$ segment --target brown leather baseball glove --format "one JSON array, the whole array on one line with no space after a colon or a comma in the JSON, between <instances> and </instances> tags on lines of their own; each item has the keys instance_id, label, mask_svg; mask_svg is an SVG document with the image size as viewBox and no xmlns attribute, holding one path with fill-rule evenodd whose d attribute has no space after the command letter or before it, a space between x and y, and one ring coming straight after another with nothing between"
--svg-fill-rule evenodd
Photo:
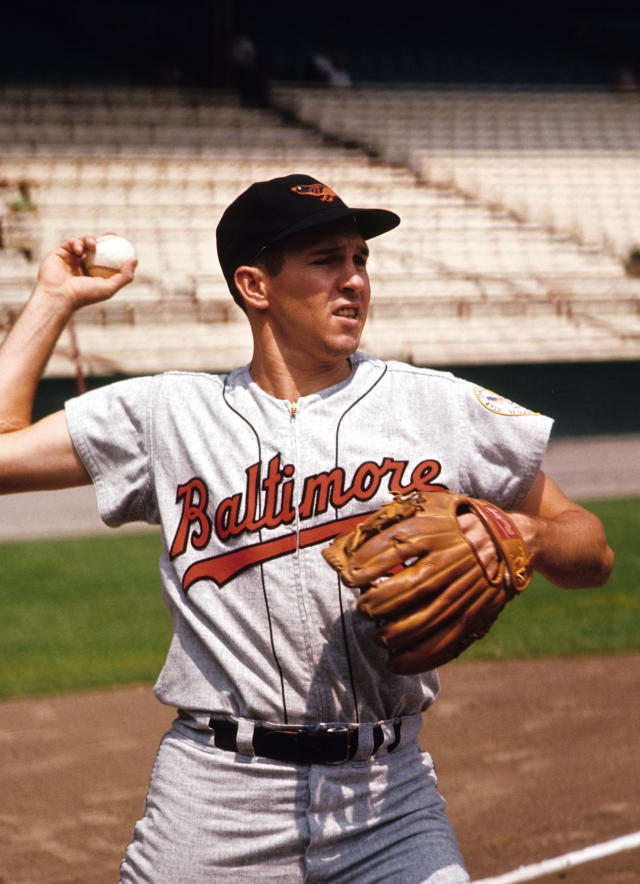
<instances>
[{"instance_id":1,"label":"brown leather baseball glove","mask_svg":"<svg viewBox=\"0 0 640 884\"><path fill-rule=\"evenodd\" d=\"M360 610L376 622L375 640L389 651L388 668L395 673L406 674L419 673L443 665L487 633L506 604L529 585L532 576L531 559L521 535L507 514L493 504L464 495L447 492L413 492L397 496L348 533L338 536L322 553L347 585L363 589L357 605ZM495 545L498 561L497 572L491 577L473 546L462 531L457 517L466 512L473 513L480 519Z\"/></svg>"}]
</instances>

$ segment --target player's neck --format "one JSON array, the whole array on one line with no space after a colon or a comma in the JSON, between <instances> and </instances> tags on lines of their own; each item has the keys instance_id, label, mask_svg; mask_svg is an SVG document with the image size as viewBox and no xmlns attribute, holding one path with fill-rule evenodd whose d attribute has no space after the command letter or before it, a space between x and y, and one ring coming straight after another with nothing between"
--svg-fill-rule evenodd
<instances>
[{"instance_id":1,"label":"player's neck","mask_svg":"<svg viewBox=\"0 0 640 884\"><path fill-rule=\"evenodd\" d=\"M311 365L305 363L304 359L289 361L263 353L255 352L250 367L251 378L266 392L273 397L295 403L299 398L328 388L346 379L351 372L351 365L348 358L344 357L321 364L315 362Z\"/></svg>"}]
</instances>

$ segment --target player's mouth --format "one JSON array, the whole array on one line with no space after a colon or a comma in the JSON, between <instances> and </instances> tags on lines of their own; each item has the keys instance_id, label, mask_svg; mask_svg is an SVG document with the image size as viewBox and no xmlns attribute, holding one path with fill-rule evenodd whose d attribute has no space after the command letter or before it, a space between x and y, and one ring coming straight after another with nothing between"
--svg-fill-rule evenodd
<instances>
[{"instance_id":1,"label":"player's mouth","mask_svg":"<svg viewBox=\"0 0 640 884\"><path fill-rule=\"evenodd\" d=\"M346 306L340 308L334 312L334 315L342 317L353 320L357 320L360 314L360 309L356 306Z\"/></svg>"}]
</instances>

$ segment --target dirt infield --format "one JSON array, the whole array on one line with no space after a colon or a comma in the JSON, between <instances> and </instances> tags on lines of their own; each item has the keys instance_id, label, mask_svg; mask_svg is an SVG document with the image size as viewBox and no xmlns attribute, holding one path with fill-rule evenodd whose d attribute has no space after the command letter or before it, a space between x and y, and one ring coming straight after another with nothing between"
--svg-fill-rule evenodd
<instances>
[{"instance_id":1,"label":"dirt infield","mask_svg":"<svg viewBox=\"0 0 640 884\"><path fill-rule=\"evenodd\" d=\"M457 663L442 669L443 695L426 717L421 742L435 758L443 793L473 877L489 876L640 830L640 653L615 657L554 661ZM155 700L147 687L0 703L0 794L0 883L5 884L104 884L117 882L119 861L140 811L157 743L174 714ZM634 884L640 880L640 850L631 850L541 879L579 884Z\"/></svg>"}]
</instances>

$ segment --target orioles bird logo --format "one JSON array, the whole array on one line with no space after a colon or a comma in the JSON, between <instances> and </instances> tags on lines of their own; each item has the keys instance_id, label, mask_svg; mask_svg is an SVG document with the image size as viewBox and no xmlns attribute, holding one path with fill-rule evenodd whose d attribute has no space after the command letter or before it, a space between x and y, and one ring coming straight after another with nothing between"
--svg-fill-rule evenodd
<instances>
[{"instance_id":1,"label":"orioles bird logo","mask_svg":"<svg viewBox=\"0 0 640 884\"><path fill-rule=\"evenodd\" d=\"M316 184L302 184L291 187L292 192L303 195L309 195L320 198L323 202L332 202L337 196L337 194L327 186L323 184L318 183Z\"/></svg>"}]
</instances>

